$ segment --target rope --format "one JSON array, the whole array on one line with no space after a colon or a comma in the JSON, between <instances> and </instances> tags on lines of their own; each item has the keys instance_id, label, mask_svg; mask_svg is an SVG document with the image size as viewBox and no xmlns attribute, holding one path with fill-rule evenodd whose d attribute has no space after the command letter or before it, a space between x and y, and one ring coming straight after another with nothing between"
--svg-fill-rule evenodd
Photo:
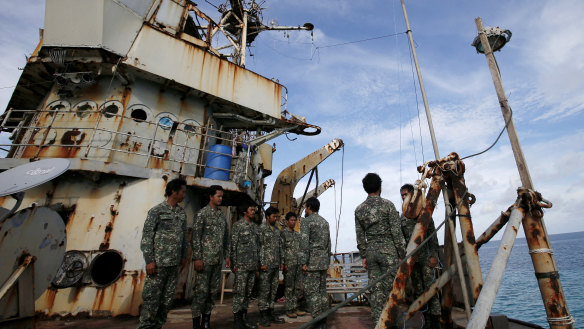
<instances>
[{"instance_id":1,"label":"rope","mask_svg":"<svg viewBox=\"0 0 584 329\"><path fill-rule=\"evenodd\" d=\"M568 316L553 318L549 318L548 316L547 320L550 325L550 326L554 326L567 325L573 324L577 321L570 315L566 315Z\"/></svg>"},{"instance_id":2,"label":"rope","mask_svg":"<svg viewBox=\"0 0 584 329\"><path fill-rule=\"evenodd\" d=\"M426 239L419 244L416 248L409 253L396 265L392 267L385 273L379 277L375 280L371 282L365 287L361 289L348 298L344 301L324 312L322 314L297 328L300 329L305 329L311 326L324 319L337 310L346 305L361 295L391 274L396 270L404 263L414 254L418 252L429 240L431 238L436 235L440 228L445 224L448 219L445 219L436 229L433 233L426 237Z\"/></svg>"},{"instance_id":3,"label":"rope","mask_svg":"<svg viewBox=\"0 0 584 329\"><path fill-rule=\"evenodd\" d=\"M378 36L362 39L344 42L335 44L331 44L322 46L316 46L311 52L310 58L302 58L294 57L284 54L280 52L276 49L272 47L268 47L280 55L293 59L307 61L311 61L314 59L315 55L319 56L320 49L335 47L364 42L385 38L397 36L402 34L406 34L408 32L402 32L384 35Z\"/></svg>"},{"instance_id":4,"label":"rope","mask_svg":"<svg viewBox=\"0 0 584 329\"><path fill-rule=\"evenodd\" d=\"M343 197L344 173L344 154L345 148L344 146L342 150L341 181L340 203L339 210L339 215L337 221L336 230L335 245L334 254L338 253L337 252L338 235L339 233L340 223L342 211ZM336 215L336 186L335 188L335 217Z\"/></svg>"},{"instance_id":5,"label":"rope","mask_svg":"<svg viewBox=\"0 0 584 329\"><path fill-rule=\"evenodd\" d=\"M416 81L414 73L413 52L410 45L409 45L408 49L410 53L410 63L412 76L412 80L414 84L414 90L415 94L416 106L418 122L420 138L421 149L422 155L422 163L425 163L424 152L422 133L420 116L419 103L416 84ZM411 128L412 132L412 141L413 139L413 128ZM414 144L414 151L415 149L415 145L413 141L412 142L413 146ZM417 163L417 158L416 160L416 165ZM410 121L410 125L411 127L411 123Z\"/></svg>"},{"instance_id":6,"label":"rope","mask_svg":"<svg viewBox=\"0 0 584 329\"><path fill-rule=\"evenodd\" d=\"M555 254L554 253L552 249L543 248L541 249L537 249L529 250L529 254L534 254L549 253L551 255Z\"/></svg>"}]
</instances>

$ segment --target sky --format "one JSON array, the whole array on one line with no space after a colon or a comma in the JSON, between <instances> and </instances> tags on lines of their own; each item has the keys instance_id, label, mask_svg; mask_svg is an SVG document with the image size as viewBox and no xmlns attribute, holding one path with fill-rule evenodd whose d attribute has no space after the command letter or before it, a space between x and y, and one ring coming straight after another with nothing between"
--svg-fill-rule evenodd
<instances>
[{"instance_id":1,"label":"sky","mask_svg":"<svg viewBox=\"0 0 584 329\"><path fill-rule=\"evenodd\" d=\"M383 179L382 196L392 201L400 209L399 187L418 178L416 167L434 158L427 120L411 56L400 0L374 1L347 1L270 0L262 4L264 23L274 22L281 25L300 25L310 21L315 27L314 31L266 32L259 35L249 50L246 68L269 78L278 79L288 90L288 111L307 118L307 122L320 126L323 133L312 137L292 135L282 136L272 141L276 144L272 176L267 178L267 198L280 171L337 137L344 141L344 149L332 155L319 166L319 180L334 179L337 185L321 195L321 215L329 221L333 243L339 252L356 250L354 210L366 197L360 181L369 172L377 172ZM553 203L553 208L545 211L546 228L550 234L584 231L584 220L578 205L584 197L584 173L578 166L584 164L584 39L583 2L574 0L481 2L475 1L405 1L427 95L441 158L453 152L466 156L483 150L493 143L504 124L486 59L470 46L477 33L474 19L480 16L485 26L498 26L513 31L512 39L496 56L517 130L536 190ZM507 135L506 132L489 152L466 160L465 184L478 200L471 208L475 235L479 235L516 200L516 190L521 184ZM44 1L0 1L0 109L5 109L26 60L37 44L44 19ZM218 21L219 14L206 1L198 2L198 6ZM445 218L441 199L433 215L437 225ZM308 181L308 175L296 186L295 197L301 196ZM0 141L6 141L6 134L0 134ZM442 229L438 234L442 242L444 233ZM217 6L220 1L208 0Z\"/></svg>"}]
</instances>

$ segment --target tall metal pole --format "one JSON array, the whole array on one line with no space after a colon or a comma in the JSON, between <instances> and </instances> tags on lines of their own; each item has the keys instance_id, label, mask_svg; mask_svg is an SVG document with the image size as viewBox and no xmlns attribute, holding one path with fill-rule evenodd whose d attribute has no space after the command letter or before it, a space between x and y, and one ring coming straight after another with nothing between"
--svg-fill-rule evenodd
<instances>
[{"instance_id":1,"label":"tall metal pole","mask_svg":"<svg viewBox=\"0 0 584 329\"><path fill-rule=\"evenodd\" d=\"M440 160L440 157L432 120L423 80L418 60L409 20L406 9L404 0L401 0L402 9L405 21L409 40L416 69L424 105L433 147L434 153L436 160ZM453 223L447 225L446 230L450 230L450 235L453 241L452 245L456 263L458 268L462 269L462 264L454 227ZM454 220L450 213L454 210L450 204L448 199L446 187L443 187L443 195L445 206L446 218L450 221ZM459 276L462 290L466 292L468 291L466 286L465 277L461 270ZM470 316L470 307L468 303L468 298L465 297L465 308L468 319Z\"/></svg>"},{"instance_id":2,"label":"tall metal pole","mask_svg":"<svg viewBox=\"0 0 584 329\"><path fill-rule=\"evenodd\" d=\"M556 328L573 328L574 321L568 309L561 285L558 271L542 215L529 213L524 217L522 222L533 265L550 326ZM523 187L530 190L534 190L532 181L519 141L511 114L511 110L505 95L501 78L493 52L484 31L482 20L479 16L475 21L494 84L505 122L508 122L507 130Z\"/></svg>"},{"instance_id":3,"label":"tall metal pole","mask_svg":"<svg viewBox=\"0 0 584 329\"><path fill-rule=\"evenodd\" d=\"M436 160L439 160L440 158L438 147L436 140L430 111L425 89L423 80L421 72L419 65L416 51L411 30L407 13L404 0L401 0L401 3L406 25L407 33L412 51L414 61L416 69L421 91L430 132L431 137L435 156Z\"/></svg>"},{"instance_id":4,"label":"tall metal pole","mask_svg":"<svg viewBox=\"0 0 584 329\"><path fill-rule=\"evenodd\" d=\"M433 149L436 160L440 160L439 152L434 130L433 123L427 98L421 71L420 69L412 33L406 9L404 0L401 0L402 9L406 25L408 37L410 44L418 78L424 105L433 147ZM463 268L455 232L454 223L449 223L445 229L450 231L449 234L453 241L452 245L456 264L460 271ZM451 211L455 211L450 204L448 199L446 187L442 189L445 206L446 217L448 221L452 221ZM467 288L464 273L465 272L459 271L459 275L461 287L464 292L468 292ZM467 318L470 318L470 314L471 312L468 297L465 296L465 307Z\"/></svg>"},{"instance_id":5,"label":"tall metal pole","mask_svg":"<svg viewBox=\"0 0 584 329\"><path fill-rule=\"evenodd\" d=\"M247 9L243 9L243 15L242 34L240 40L241 40L240 51L239 65L245 68L246 54L247 32L247 30L248 25L247 23L248 17L248 13Z\"/></svg>"}]
</instances>

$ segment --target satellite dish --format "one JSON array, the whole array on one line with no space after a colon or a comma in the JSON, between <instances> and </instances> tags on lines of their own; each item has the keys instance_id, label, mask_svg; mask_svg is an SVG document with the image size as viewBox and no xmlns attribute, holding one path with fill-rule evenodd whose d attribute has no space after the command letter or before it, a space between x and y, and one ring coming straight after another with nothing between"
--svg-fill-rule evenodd
<instances>
[{"instance_id":1,"label":"satellite dish","mask_svg":"<svg viewBox=\"0 0 584 329\"><path fill-rule=\"evenodd\" d=\"M5 171L0 174L0 196L4 196L16 193L21 192L49 181L63 174L70 167L70 162L68 159L58 158L51 158L25 164Z\"/></svg>"}]
</instances>

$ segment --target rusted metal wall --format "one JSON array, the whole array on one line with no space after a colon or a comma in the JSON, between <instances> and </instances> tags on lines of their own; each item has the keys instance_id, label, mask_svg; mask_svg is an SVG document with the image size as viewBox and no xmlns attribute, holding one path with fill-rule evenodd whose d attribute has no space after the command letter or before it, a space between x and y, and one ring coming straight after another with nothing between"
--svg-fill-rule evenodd
<instances>
[{"instance_id":1,"label":"rusted metal wall","mask_svg":"<svg viewBox=\"0 0 584 329\"><path fill-rule=\"evenodd\" d=\"M141 302L141 292L145 277L144 261L139 247L143 225L148 210L155 205L164 200L163 195L166 182L164 178L150 179L134 179L111 175L100 175L97 181L77 172L69 172L59 178L56 183L47 183L27 191L21 208L29 207L33 203L51 206L58 205L66 224L67 238L66 251L76 250L95 253L106 251L118 251L123 258L123 267L119 277L110 285L104 287L91 282L60 289L49 288L36 300L36 311L50 316L87 314L92 315L114 315L125 314L138 315ZM194 214L199 207L200 198L194 190L189 189L185 205L190 228ZM192 286L192 278L187 267L181 271L182 298L187 298L188 290L184 288ZM6 198L1 198L0 207L9 207L12 203Z\"/></svg>"},{"instance_id":2,"label":"rusted metal wall","mask_svg":"<svg viewBox=\"0 0 584 329\"><path fill-rule=\"evenodd\" d=\"M151 73L225 100L273 117L279 119L281 115L281 106L282 86L278 83L231 63L188 43L170 36L149 26L143 26L127 56L122 62L141 70L146 70ZM164 52L157 51L164 48ZM172 53L172 57L167 56Z\"/></svg>"}]
</instances>

